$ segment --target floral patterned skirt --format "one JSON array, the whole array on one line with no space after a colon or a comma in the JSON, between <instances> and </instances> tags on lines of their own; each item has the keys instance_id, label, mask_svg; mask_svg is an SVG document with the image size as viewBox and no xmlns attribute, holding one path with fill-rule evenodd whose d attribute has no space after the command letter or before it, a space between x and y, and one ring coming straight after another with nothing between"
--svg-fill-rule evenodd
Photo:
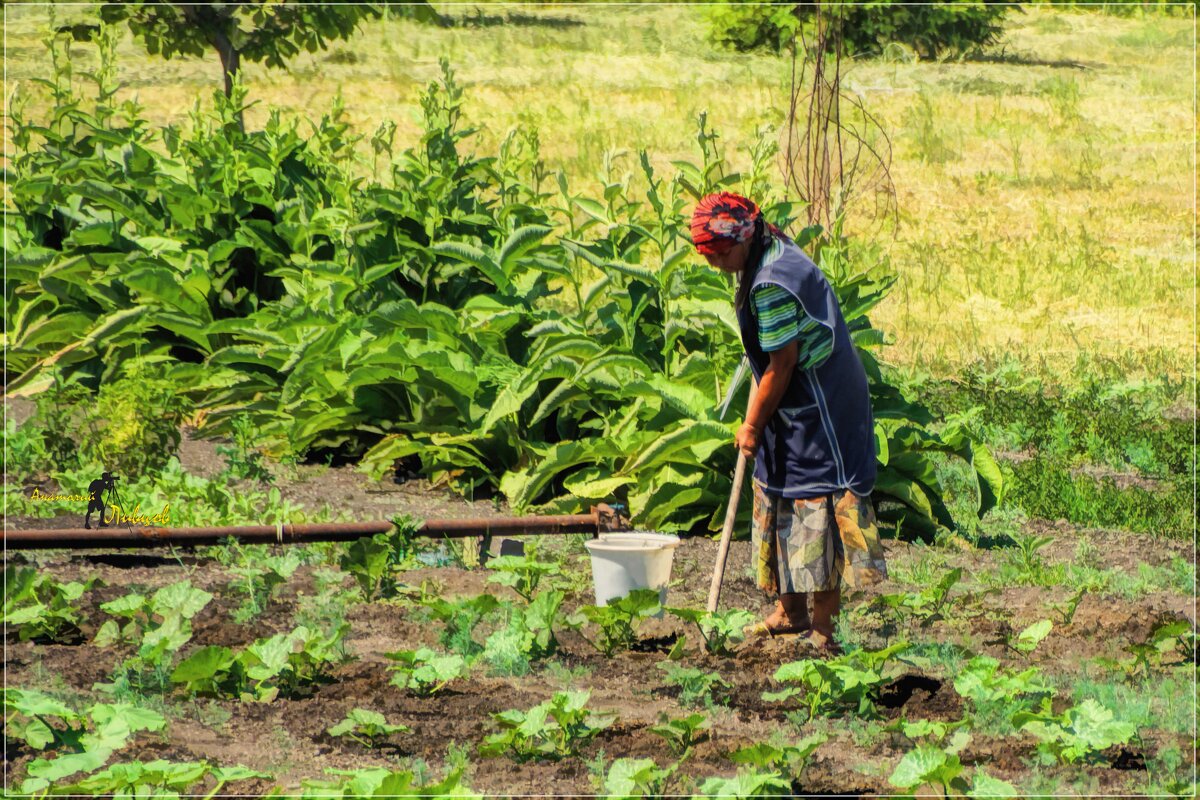
<instances>
[{"instance_id":1,"label":"floral patterned skirt","mask_svg":"<svg viewBox=\"0 0 1200 800\"><path fill-rule=\"evenodd\" d=\"M758 587L771 594L827 591L839 587L839 577L852 589L879 582L887 577L885 557L878 533L874 509L869 497L860 497L849 490L816 498L794 500L767 493L754 481L754 495L752 537Z\"/></svg>"}]
</instances>

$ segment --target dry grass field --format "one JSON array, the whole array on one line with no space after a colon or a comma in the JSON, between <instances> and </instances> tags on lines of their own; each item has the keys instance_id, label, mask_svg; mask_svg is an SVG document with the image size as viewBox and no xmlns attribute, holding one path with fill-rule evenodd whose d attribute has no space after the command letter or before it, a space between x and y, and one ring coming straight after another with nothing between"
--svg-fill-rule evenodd
<instances>
[{"instance_id":1,"label":"dry grass field","mask_svg":"<svg viewBox=\"0 0 1200 800\"><path fill-rule=\"evenodd\" d=\"M923 62L894 46L885 58L853 62L844 82L883 123L893 149L892 173L899 200L898 224L872 219L873 202L851 209L847 227L873 242L902 279L874 319L895 337L887 359L945 375L970 362L1016 356L1029 368L1064 381L1096 360L1114 362L1131 375L1182 377L1190 373L1193 347L1193 20L1154 15L1128 18L1035 6L1009 16L1005 39L982 59ZM247 125L262 125L272 107L320 117L340 92L354 130L369 135L383 122L394 122L400 147L415 140L419 92L448 58L466 89L466 108L481 150L491 149L515 126L536 127L547 168L565 170L579 187L609 169L637 173L637 151L644 148L665 171L673 158L694 157L696 118L704 110L735 166L748 164L748 149L769 125L777 137L787 108L787 58L720 52L707 43L702 9L696 6L445 7L461 24L441 29L395 18L365 25L359 37L322 53L300 55L285 72L251 65L245 69L251 100ZM123 93L143 104L151 121L187 126L194 103L207 103L220 78L217 58L160 60L127 36L120 50ZM47 26L47 6L6 7L7 92L29 97L28 114L48 107L45 92L32 81L49 73L42 38ZM78 76L96 61L92 46L77 43L70 56ZM58 8L60 23L84 12Z\"/></svg>"}]
</instances>

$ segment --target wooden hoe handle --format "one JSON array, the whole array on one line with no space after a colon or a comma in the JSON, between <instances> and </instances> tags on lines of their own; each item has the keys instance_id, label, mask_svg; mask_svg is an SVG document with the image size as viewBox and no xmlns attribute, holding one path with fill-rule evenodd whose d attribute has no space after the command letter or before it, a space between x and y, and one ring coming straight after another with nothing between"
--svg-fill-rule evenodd
<instances>
[{"instance_id":1,"label":"wooden hoe handle","mask_svg":"<svg viewBox=\"0 0 1200 800\"><path fill-rule=\"evenodd\" d=\"M746 461L746 456L739 451L730 497L721 538L719 545L715 567L707 603L707 611L711 613L716 611L718 605L720 592L733 528L737 514L737 508L744 476Z\"/></svg>"}]
</instances>

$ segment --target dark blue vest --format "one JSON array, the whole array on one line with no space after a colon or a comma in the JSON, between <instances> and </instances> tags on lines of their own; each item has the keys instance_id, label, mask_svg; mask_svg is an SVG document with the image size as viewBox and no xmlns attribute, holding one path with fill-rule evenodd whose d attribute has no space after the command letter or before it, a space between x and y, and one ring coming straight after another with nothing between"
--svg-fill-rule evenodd
<instances>
[{"instance_id":1,"label":"dark blue vest","mask_svg":"<svg viewBox=\"0 0 1200 800\"><path fill-rule=\"evenodd\" d=\"M876 456L868 381L831 287L819 267L795 244L773 237L752 280L752 289L767 283L776 284L794 296L806 314L835 333L831 356L813 370L796 369L776 412L764 428L753 476L769 493L789 498L812 498L849 489L859 495L870 495L876 479ZM770 362L770 355L761 349L752 298L737 313L742 340L753 373L759 381Z\"/></svg>"}]
</instances>

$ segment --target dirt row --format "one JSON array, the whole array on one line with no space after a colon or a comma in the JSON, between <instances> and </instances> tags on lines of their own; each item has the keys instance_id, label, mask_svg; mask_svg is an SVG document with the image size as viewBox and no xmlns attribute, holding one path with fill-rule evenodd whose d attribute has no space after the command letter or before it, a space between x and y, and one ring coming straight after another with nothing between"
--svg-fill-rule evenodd
<instances>
[{"instance_id":1,"label":"dirt row","mask_svg":"<svg viewBox=\"0 0 1200 800\"><path fill-rule=\"evenodd\" d=\"M653 757L663 764L669 754L649 726L688 714L655 665L680 635L689 635L690 650L682 663L716 671L733 684L727 710L717 709L711 738L693 751L683 772L700 778L737 772L727 753L792 727L782 706L761 700L762 691L778 687L770 678L781 663L813 655L794 641L777 640L742 649L732 658L714 658L698 648L696 632L671 616L643 623L641 651L605 658L570 630L560 634L559 668L516 678L487 677L483 667L433 698L420 698L390 685L384 652L437 644L440 623L419 621L414 610L389 602L349 605L347 645L357 659L335 670L332 682L315 688L308 696L259 705L213 700L180 700L168 703L168 735L142 734L123 756L236 763L274 773L280 785L297 787L303 778L322 778L324 770L403 764L418 756L437 771L451 744L471 750L470 785L487 793L588 793L596 790L586 764L603 750L604 758ZM9 555L36 563L62 580L97 576L108 585L93 588L82 642L72 646L9 641L5 666L9 685L58 691L99 700L92 686L110 679L112 668L128 653L97 649L87 643L105 617L95 606L133 589L149 590L185 579L217 596L193 621L194 635L181 657L203 645L242 646L256 639L292 629L301 603L315 594L314 566L303 566L262 615L243 625L230 619L242 598L221 565L184 554L180 560L149 555L48 553ZM493 729L491 713L538 704L560 689L591 689L590 708L616 712L620 721L585 748L581 758L541 764L480 758L472 751ZM1026 662L1050 674L1077 674L1082 663L1100 656L1121 657L1130 644L1144 641L1158 620L1191 617L1191 599L1161 592L1132 607L1101 597L1085 597L1070 625L1061 625ZM855 745L852 720L814 725L833 737L819 749L797 786L808 792L888 793L886 777L910 744L890 734L865 747ZM1011 663L1014 655L995 639L1004 624L1016 628L1047 616L1046 602L1064 597L1062 590L1011 588L988 596L962 592L961 615L912 633L920 641L972 641L973 649ZM905 668L884 691L880 711L885 718L957 720L963 715L962 702L945 675ZM991 774L1019 785L1036 753L1032 738L994 738L977 734L961 756L965 764L986 763ZM669 604L702 607L716 544L702 538L688 540L679 548ZM413 730L376 751L324 733L355 707L370 708ZM509 590L486 581L486 572L445 567L416 569L405 575L412 586L435 580L443 597L469 596L486 591L514 600ZM721 606L765 613L770 606L745 573L750 554L748 542L734 542ZM1114 791L1127 785L1126 765L1139 765L1138 754L1113 752L1110 767L1073 767ZM845 613L856 615L874 593L897 590L888 583L847 599ZM864 614L859 632L867 646L884 646L883 632ZM17 775L35 754L18 751L5 754ZM912 558L908 546L888 541L889 559ZM1168 734L1147 730L1148 740L1187 745ZM587 569L577 554L567 558L569 568ZM569 607L593 600L587 595L570 597ZM978 563L995 557L982 551L971 556ZM488 631L485 623L475 635L480 642Z\"/></svg>"},{"instance_id":2,"label":"dirt row","mask_svg":"<svg viewBox=\"0 0 1200 800\"><path fill-rule=\"evenodd\" d=\"M469 785L488 794L571 794L597 791L587 764L597 758L650 757L665 765L671 755L649 726L688 714L656 665L681 634L689 637L684 664L717 671L732 684L727 708L714 710L712 738L696 747L681 772L699 778L737 772L727 753L780 732L798 736L817 729L831 736L796 781L796 791L855 794L891 793L886 777L911 744L891 733L866 742L860 720L817 721L795 731L783 707L761 700L779 664L811 655L796 643L778 640L740 649L733 658L714 658L697 649L697 633L673 617L645 622L638 650L607 659L570 631L561 633L557 666L536 665L533 674L517 678L488 677L482 667L433 698L419 698L390 685L384 652L437 644L440 623L419 621L415 610L388 601L348 606L348 649L357 657L305 696L260 705L221 700L169 698L164 709L170 724L165 734L140 734L121 758L191 760L247 766L273 773L278 784L292 788L331 769L409 765L419 757L438 775L451 745L469 751ZM930 556L965 571L944 618L923 628L913 623L893 632L867 610L875 594L916 589L890 581L846 596L843 612L858 643L875 649L902 635L919 643L947 642L998 658L1009 667L1037 666L1050 677L1079 677L1097 658L1128 658L1128 646L1145 641L1158 621L1195 617L1194 597L1157 591L1131 604L1108 596L1084 596L1070 625L1059 623L1033 654L1018 657L1001 642L1005 635L1052 614L1049 604L1067 599L1066 588L1012 587L987 594L979 579L997 569L1006 551L936 549L887 540L888 564L908 568ZM79 643L69 645L6 641L7 685L43 689L85 704L103 698L92 686L110 680L113 667L130 653L88 644L105 617L97 605L132 590L152 590L185 579L217 596L193 621L194 635L177 660L204 644L237 647L294 628L297 613L317 598L316 565L303 566L263 613L243 625L231 619L243 598L230 572L198 551L7 553L10 561L32 564L62 580L101 579L85 600L88 620ZM423 518L507 514L503 503L465 501L416 479L373 481L347 465L302 464L276 482L284 498L312 509L328 504L359 519L385 518L403 511ZM581 758L541 764L479 758L474 749L493 729L491 713L536 705L558 690L585 688L591 690L591 708L616 712L619 721L585 748ZM1049 564L1071 562L1081 541L1088 541L1097 563L1106 569L1136 571L1140 563L1163 566L1175 556L1195 560L1194 543L1152 539L1121 532L1079 528L1062 521L1031 520L1025 531L1052 537L1042 554ZM885 721L897 717L957 720L965 711L948 675L906 665L884 691L880 711ZM966 765L986 764L990 774L1021 786L1035 765L1035 743L1028 737L995 738L976 733L960 756ZM697 536L677 548L668 605L704 607L717 543ZM1108 752L1108 766L1035 767L1040 776L1097 791L1129 791L1145 753ZM412 729L375 751L324 732L354 707L371 708ZM738 541L732 546L721 605L765 614L771 604L750 578L750 543ZM487 592L515 600L509 590L487 582L487 572L444 567L413 570L405 578L414 587L427 580L445 598ZM567 609L592 602L588 562L579 537L543 537L539 542L557 555L583 590L568 598ZM212 443L185 431L179 459L193 474L216 476L225 462ZM52 519L8 518L7 529L77 527L82 515ZM1142 730L1147 749L1191 744L1166 731ZM19 775L36 754L19 747L4 753L11 775ZM266 781L237 788L259 794L273 784ZM475 637L480 641L490 631L485 623Z\"/></svg>"}]
</instances>

